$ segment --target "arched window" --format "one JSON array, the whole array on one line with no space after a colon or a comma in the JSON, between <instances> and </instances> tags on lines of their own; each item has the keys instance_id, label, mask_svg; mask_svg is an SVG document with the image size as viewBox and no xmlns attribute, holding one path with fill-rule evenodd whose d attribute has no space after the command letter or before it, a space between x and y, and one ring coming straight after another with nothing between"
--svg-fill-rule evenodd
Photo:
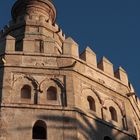
<instances>
[{"instance_id":1,"label":"arched window","mask_svg":"<svg viewBox=\"0 0 140 140\"><path fill-rule=\"evenodd\" d=\"M33 127L32 134L32 139L40 139L38 140L43 139L47 139L47 127L45 122L40 120L36 121L36 122Z\"/></svg>"},{"instance_id":2,"label":"arched window","mask_svg":"<svg viewBox=\"0 0 140 140\"><path fill-rule=\"evenodd\" d=\"M54 87L49 87L47 91L47 100L57 100L57 89Z\"/></svg>"},{"instance_id":3,"label":"arched window","mask_svg":"<svg viewBox=\"0 0 140 140\"><path fill-rule=\"evenodd\" d=\"M89 106L89 109L93 111L96 111L96 108L94 99L90 96L87 97L87 98Z\"/></svg>"},{"instance_id":4,"label":"arched window","mask_svg":"<svg viewBox=\"0 0 140 140\"><path fill-rule=\"evenodd\" d=\"M28 85L24 85L21 90L21 98L26 99L31 99L31 87Z\"/></svg>"},{"instance_id":5,"label":"arched window","mask_svg":"<svg viewBox=\"0 0 140 140\"><path fill-rule=\"evenodd\" d=\"M104 140L112 140L110 137L106 136L105 135Z\"/></svg>"},{"instance_id":6,"label":"arched window","mask_svg":"<svg viewBox=\"0 0 140 140\"><path fill-rule=\"evenodd\" d=\"M109 108L109 109L111 117L112 120L117 122L118 121L117 114L116 110L112 107Z\"/></svg>"}]
</instances>

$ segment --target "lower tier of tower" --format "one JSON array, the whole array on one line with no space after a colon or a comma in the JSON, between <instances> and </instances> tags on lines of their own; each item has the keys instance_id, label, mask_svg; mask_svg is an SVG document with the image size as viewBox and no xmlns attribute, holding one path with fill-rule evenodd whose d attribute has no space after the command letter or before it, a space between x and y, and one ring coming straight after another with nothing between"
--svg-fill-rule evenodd
<instances>
[{"instance_id":1,"label":"lower tier of tower","mask_svg":"<svg viewBox=\"0 0 140 140\"><path fill-rule=\"evenodd\" d=\"M115 126L111 125L109 125L106 123L97 118L92 118L79 110L75 108L75 109L70 108L50 107L35 105L30 106L24 105L12 104L14 105L3 105L1 106L0 115L0 140L134 140L133 136L129 135L127 132L119 130Z\"/></svg>"}]
</instances>

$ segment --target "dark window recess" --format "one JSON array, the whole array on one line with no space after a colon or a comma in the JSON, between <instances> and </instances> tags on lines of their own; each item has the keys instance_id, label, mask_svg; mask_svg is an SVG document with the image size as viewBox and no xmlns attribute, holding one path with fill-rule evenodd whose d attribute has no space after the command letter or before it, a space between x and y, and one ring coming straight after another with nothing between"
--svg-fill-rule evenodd
<instances>
[{"instance_id":1,"label":"dark window recess","mask_svg":"<svg viewBox=\"0 0 140 140\"><path fill-rule=\"evenodd\" d=\"M104 140L112 140L110 137L106 136L105 135Z\"/></svg>"},{"instance_id":2,"label":"dark window recess","mask_svg":"<svg viewBox=\"0 0 140 140\"><path fill-rule=\"evenodd\" d=\"M49 87L47 91L47 100L57 100L57 89L54 87Z\"/></svg>"},{"instance_id":3,"label":"dark window recess","mask_svg":"<svg viewBox=\"0 0 140 140\"><path fill-rule=\"evenodd\" d=\"M31 87L28 85L24 85L22 89L21 90L21 98L24 99L31 99Z\"/></svg>"},{"instance_id":4,"label":"dark window recess","mask_svg":"<svg viewBox=\"0 0 140 140\"><path fill-rule=\"evenodd\" d=\"M118 121L117 114L116 110L112 107L109 108L109 109L111 116L111 118L112 120L117 122Z\"/></svg>"},{"instance_id":5,"label":"dark window recess","mask_svg":"<svg viewBox=\"0 0 140 140\"><path fill-rule=\"evenodd\" d=\"M40 120L38 121L34 124L33 128L32 132L33 130L32 135L32 139L40 139L38 140L43 139L47 140L47 127L45 123L46 122L44 122Z\"/></svg>"},{"instance_id":6,"label":"dark window recess","mask_svg":"<svg viewBox=\"0 0 140 140\"><path fill-rule=\"evenodd\" d=\"M90 96L87 97L87 98L89 106L89 109L93 111L96 111L96 108L94 99Z\"/></svg>"},{"instance_id":7,"label":"dark window recess","mask_svg":"<svg viewBox=\"0 0 140 140\"><path fill-rule=\"evenodd\" d=\"M40 53L44 53L44 41L42 40L36 40L35 43L35 52Z\"/></svg>"},{"instance_id":8,"label":"dark window recess","mask_svg":"<svg viewBox=\"0 0 140 140\"><path fill-rule=\"evenodd\" d=\"M15 51L23 51L23 40L17 40L15 46Z\"/></svg>"}]
</instances>

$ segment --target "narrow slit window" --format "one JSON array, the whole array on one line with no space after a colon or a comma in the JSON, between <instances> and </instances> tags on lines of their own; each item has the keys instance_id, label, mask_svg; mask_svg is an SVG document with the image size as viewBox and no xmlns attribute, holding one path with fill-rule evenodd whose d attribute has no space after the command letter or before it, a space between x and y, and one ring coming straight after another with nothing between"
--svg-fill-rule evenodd
<instances>
[{"instance_id":1,"label":"narrow slit window","mask_svg":"<svg viewBox=\"0 0 140 140\"><path fill-rule=\"evenodd\" d=\"M88 96L87 101L88 99L89 108L90 110L95 111L96 111L96 109L95 100L90 96Z\"/></svg>"}]
</instances>

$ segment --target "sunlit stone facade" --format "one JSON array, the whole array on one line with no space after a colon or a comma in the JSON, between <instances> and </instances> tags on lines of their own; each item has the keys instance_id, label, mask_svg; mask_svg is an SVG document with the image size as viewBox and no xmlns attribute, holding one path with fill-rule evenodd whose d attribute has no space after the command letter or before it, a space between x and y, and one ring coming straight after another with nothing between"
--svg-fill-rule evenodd
<instances>
[{"instance_id":1,"label":"sunlit stone facade","mask_svg":"<svg viewBox=\"0 0 140 140\"><path fill-rule=\"evenodd\" d=\"M100 62L97 62L95 53L88 47L79 55L79 45L70 37L65 37L65 36L60 28L56 23L56 10L51 0L17 0L12 9L12 21L9 22L0 33L0 140L54 140L136 140L136 139L140 140L140 102L136 95L132 85L129 81L126 72L121 66L114 73L113 65L107 58L103 57Z\"/></svg>"}]
</instances>

